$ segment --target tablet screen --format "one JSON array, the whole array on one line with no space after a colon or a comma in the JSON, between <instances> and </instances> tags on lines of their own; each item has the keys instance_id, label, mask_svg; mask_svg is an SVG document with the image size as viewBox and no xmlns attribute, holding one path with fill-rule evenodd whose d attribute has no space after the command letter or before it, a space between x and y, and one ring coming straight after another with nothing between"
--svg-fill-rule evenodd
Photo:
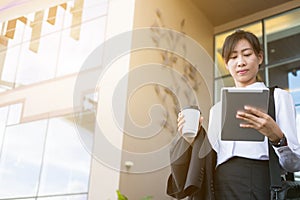
<instances>
[{"instance_id":1,"label":"tablet screen","mask_svg":"<svg viewBox=\"0 0 300 200\"><path fill-rule=\"evenodd\" d=\"M238 125L244 121L236 118L236 114L238 110L244 110L244 106L247 105L255 107L261 110L267 114L268 109L269 93L269 88L228 88L224 87L226 88L222 88L221 94L222 108L222 127L221 138L222 140L237 141L263 141L265 137L261 133L254 129L250 128L242 128Z\"/></svg>"}]
</instances>

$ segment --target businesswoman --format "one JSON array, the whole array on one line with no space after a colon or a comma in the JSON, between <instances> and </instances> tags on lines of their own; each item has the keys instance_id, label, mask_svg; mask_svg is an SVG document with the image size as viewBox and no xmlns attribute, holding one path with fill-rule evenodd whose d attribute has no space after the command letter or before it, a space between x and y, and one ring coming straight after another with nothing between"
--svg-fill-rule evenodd
<instances>
[{"instance_id":1,"label":"businesswoman","mask_svg":"<svg viewBox=\"0 0 300 200\"><path fill-rule=\"evenodd\" d=\"M300 171L300 146L297 138L295 108L291 95L286 91L279 88L275 88L274 93L274 100L276 123L271 116L253 107L246 106L243 111L238 111L235 117L244 121L239 125L244 128L252 128L257 130L265 136L265 140L261 142L233 141L225 141L221 140L221 102L216 104L210 109L209 124L207 134L208 139L211 146L216 155L216 162L214 174L214 195L216 199L225 200L243 199L244 200L265 200L270 199L270 179L268 162L269 158L268 149L268 142L270 142L279 158L280 164L283 169L290 172ZM239 30L227 37L224 43L222 51L222 56L225 62L226 66L234 80L235 87L260 88L266 88L265 84L257 79L259 68L263 61L263 53L258 38L250 32ZM185 122L182 113L178 114L178 131L181 132ZM192 145L194 141L189 139L185 139ZM201 124L203 119L199 119Z\"/></svg>"}]
</instances>

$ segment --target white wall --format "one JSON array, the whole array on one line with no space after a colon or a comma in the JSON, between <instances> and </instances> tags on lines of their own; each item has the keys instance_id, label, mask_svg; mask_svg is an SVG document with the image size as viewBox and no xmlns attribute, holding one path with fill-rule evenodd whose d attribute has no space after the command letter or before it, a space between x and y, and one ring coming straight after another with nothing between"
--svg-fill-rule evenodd
<instances>
[{"instance_id":1,"label":"white wall","mask_svg":"<svg viewBox=\"0 0 300 200\"><path fill-rule=\"evenodd\" d=\"M97 200L101 199L105 200L110 199L112 200L117 199L116 192L119 187L120 168L121 160L123 136L123 130L125 111L127 92L127 83L123 84L121 88L122 94L118 99L112 99L117 85L124 75L126 75L129 69L129 65L130 55L116 55L114 54L121 46L126 49L130 49L131 41L130 31L132 30L135 0L110 0L109 4L107 25L106 38L107 44L104 45L104 59L108 59L106 68L100 78L99 89L98 114L97 119L97 124L100 130L97 131L94 140L94 156L92 162L91 174L90 181L89 200ZM119 106L118 113L119 119L118 124L114 120L112 106L112 101L118 101ZM118 40L125 34L128 40L121 42L119 47L110 43ZM109 57L112 53L114 56L120 56L111 61ZM110 160L102 160L103 152L105 157ZM103 140L107 139L108 143L103 144Z\"/></svg>"}]
</instances>

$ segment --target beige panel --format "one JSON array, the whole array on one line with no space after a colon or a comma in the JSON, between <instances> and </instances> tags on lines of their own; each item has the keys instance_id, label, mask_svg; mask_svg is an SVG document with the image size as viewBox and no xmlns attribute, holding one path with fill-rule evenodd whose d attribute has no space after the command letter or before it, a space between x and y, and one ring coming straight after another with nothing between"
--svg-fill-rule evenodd
<instances>
[{"instance_id":1,"label":"beige panel","mask_svg":"<svg viewBox=\"0 0 300 200\"><path fill-rule=\"evenodd\" d=\"M54 7L49 8L47 20L47 22L53 25L55 25L56 18L57 16L56 17L58 6L54 6ZM65 3L58 5L63 8L65 11L67 8L67 4Z\"/></svg>"},{"instance_id":2,"label":"beige panel","mask_svg":"<svg viewBox=\"0 0 300 200\"><path fill-rule=\"evenodd\" d=\"M84 0L76 0L72 9L71 7L72 20L71 31L70 36L76 40L79 40L80 38L81 23L82 19L83 6Z\"/></svg>"},{"instance_id":3,"label":"beige panel","mask_svg":"<svg viewBox=\"0 0 300 200\"><path fill-rule=\"evenodd\" d=\"M7 29L5 34L5 38L6 37L10 39L14 39L14 36L16 28L17 20L19 20L23 23L25 24L27 23L27 19L24 17L19 17L19 18L11 20L10 19L7 23Z\"/></svg>"},{"instance_id":4,"label":"beige panel","mask_svg":"<svg viewBox=\"0 0 300 200\"><path fill-rule=\"evenodd\" d=\"M12 102L20 101L19 100L24 98L24 110L23 115L21 121L23 122L42 119L51 116L56 116L67 113L67 112L62 113L62 111L67 111L68 108L70 108L69 113L73 105L73 86L77 76L73 75L75 76L71 76L50 81L47 81L41 84L24 87L20 88L0 94L0 106L8 105ZM47 90L47 95L44 94Z\"/></svg>"},{"instance_id":5,"label":"beige panel","mask_svg":"<svg viewBox=\"0 0 300 200\"><path fill-rule=\"evenodd\" d=\"M10 39L13 39L14 37L15 30L16 26L17 19L12 20L8 21L7 28L5 36L6 37Z\"/></svg>"},{"instance_id":6,"label":"beige panel","mask_svg":"<svg viewBox=\"0 0 300 200\"><path fill-rule=\"evenodd\" d=\"M126 118L125 129L130 131L123 135L123 150L131 153L122 154L122 167L128 161L132 161L133 166L128 168L128 172L122 173L120 179L120 190L130 199L140 199L148 195L152 196L156 199L163 200L172 199L166 193L166 184L169 173L169 160L168 149L170 144L176 133L176 122L177 114L172 106L174 101L172 95L165 95L170 92L162 86L159 90L162 91L158 94L155 84L144 86L136 87L136 79L147 80L152 77L153 80L165 73L165 71L157 72L157 76L145 73L139 77L129 76L128 88L137 88L134 94L128 94L128 110L129 116ZM161 27L186 33L186 37L189 37L197 46L206 50L206 56L210 58L210 63L201 62L201 56L189 50L190 48L189 43L184 47L180 42L176 43L176 34L170 34L169 39L161 35L153 39L154 46L158 42L174 45L175 53L179 49L187 48L186 57L191 62L195 62L199 64L198 68L200 73L189 73L188 63L182 59L173 57L171 53L164 54L164 52L157 50L141 49L131 54L131 62L130 69L135 70L147 64L151 69L160 64L166 64L175 71L182 74L182 76L191 76L187 79L190 84L196 80L198 89L197 97L205 119L205 126L207 125L209 109L212 105L213 65L212 59L213 51L213 26L209 23L204 14L189 1L177 0L157 0L151 1L137 0L135 7L134 29L156 27ZM142 127L150 124L158 128L163 127L163 119L167 119L168 123L164 128L157 132L152 132L146 129L135 131L131 131L130 125L133 121L137 126ZM155 105L160 105L164 106L167 112L165 115L161 113L151 113L151 108ZM144 155L144 158L137 159L129 154L137 154ZM138 36L133 38L133 47L136 42L140 42ZM143 138L143 135L151 135L147 138ZM174 84L180 90L181 86ZM157 153L166 150L166 153ZM165 80L171 78L165 76ZM149 37L154 36L149 33Z\"/></svg>"},{"instance_id":7,"label":"beige panel","mask_svg":"<svg viewBox=\"0 0 300 200\"><path fill-rule=\"evenodd\" d=\"M49 23L53 25L55 24L56 15L57 11L57 6L56 6L49 8L49 9L47 21Z\"/></svg>"},{"instance_id":8,"label":"beige panel","mask_svg":"<svg viewBox=\"0 0 300 200\"><path fill-rule=\"evenodd\" d=\"M0 34L0 44L6 47L7 47L8 43L8 38L4 36L1 36ZM4 60L5 59L1 60L4 61Z\"/></svg>"},{"instance_id":9,"label":"beige panel","mask_svg":"<svg viewBox=\"0 0 300 200\"><path fill-rule=\"evenodd\" d=\"M38 52L38 48L39 48L41 34L42 30L42 26L44 15L44 11L39 11L35 13L34 21L30 23L30 25L32 29L30 44L30 50L31 50L36 53Z\"/></svg>"}]
</instances>

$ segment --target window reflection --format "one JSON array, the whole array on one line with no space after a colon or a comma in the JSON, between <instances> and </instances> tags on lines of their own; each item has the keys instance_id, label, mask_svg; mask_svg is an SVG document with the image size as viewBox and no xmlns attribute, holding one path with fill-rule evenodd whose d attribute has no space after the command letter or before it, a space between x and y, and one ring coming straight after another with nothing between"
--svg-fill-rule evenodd
<instances>
[{"instance_id":1,"label":"window reflection","mask_svg":"<svg viewBox=\"0 0 300 200\"><path fill-rule=\"evenodd\" d=\"M34 52L30 48L32 42L30 41L26 42L22 44L22 49L19 61L19 65L18 70L16 74L16 82L17 86L23 85L27 85L45 80L47 80L55 77L57 59L59 50L59 43L60 33L54 33L56 34L51 34L43 36L39 39L38 53Z\"/></svg>"},{"instance_id":2,"label":"window reflection","mask_svg":"<svg viewBox=\"0 0 300 200\"><path fill-rule=\"evenodd\" d=\"M278 64L278 66L277 67L273 67L269 69L269 82L270 86L272 86L276 85L285 89L294 90L299 89L299 85L295 84L298 80L299 83L299 74L298 70L300 65L300 61L296 62L295 62L284 64ZM300 97L298 96L298 92L294 92L295 97L297 97L295 100L299 102L300 100L296 100Z\"/></svg>"},{"instance_id":3,"label":"window reflection","mask_svg":"<svg viewBox=\"0 0 300 200\"><path fill-rule=\"evenodd\" d=\"M12 89L23 85L27 85L55 78L56 77L78 72L83 62L94 49L103 43L108 3L108 0L84 0L72 2L71 1L23 16L10 20L1 24L0 43L0 92Z\"/></svg>"},{"instance_id":4,"label":"window reflection","mask_svg":"<svg viewBox=\"0 0 300 200\"><path fill-rule=\"evenodd\" d=\"M300 47L297 41L300 41L300 8L286 13L265 20L266 35L267 41L267 51L268 61L269 65L278 62L283 62L288 59L295 58L299 57L300 53Z\"/></svg>"},{"instance_id":5,"label":"window reflection","mask_svg":"<svg viewBox=\"0 0 300 200\"><path fill-rule=\"evenodd\" d=\"M221 78L215 81L215 102L216 102L220 101L221 97L221 88L227 86L225 87L229 87L234 86L234 82L232 77L230 76L225 77L227 78Z\"/></svg>"},{"instance_id":6,"label":"window reflection","mask_svg":"<svg viewBox=\"0 0 300 200\"><path fill-rule=\"evenodd\" d=\"M6 126L8 111L8 106L6 107L1 107L0 110L0 157L1 159L2 149L2 145L3 143L5 130Z\"/></svg>"},{"instance_id":7,"label":"window reflection","mask_svg":"<svg viewBox=\"0 0 300 200\"><path fill-rule=\"evenodd\" d=\"M84 3L84 9L82 15L82 20L84 21L88 21L92 19L96 18L100 16L106 15L107 13L108 4L108 0L85 0Z\"/></svg>"},{"instance_id":8,"label":"window reflection","mask_svg":"<svg viewBox=\"0 0 300 200\"><path fill-rule=\"evenodd\" d=\"M62 117L60 118L50 119L49 121L46 144L45 150L44 163L41 178L39 193L39 195L60 194L66 194L80 192L88 192L88 182L91 156L85 148L84 144L82 144L76 128L71 117Z\"/></svg>"},{"instance_id":9,"label":"window reflection","mask_svg":"<svg viewBox=\"0 0 300 200\"><path fill-rule=\"evenodd\" d=\"M103 43L104 39L104 27L106 23L106 17L100 17L102 18L97 18L80 25L82 26L79 28L81 29L80 36L80 40L75 40L69 36L71 29L69 28L62 32L62 40L60 48L60 53L58 63L57 76L60 76L77 72L80 70L84 62L92 52L94 50ZM100 63L94 63L99 66ZM98 56L101 58L101 55Z\"/></svg>"},{"instance_id":10,"label":"window reflection","mask_svg":"<svg viewBox=\"0 0 300 200\"><path fill-rule=\"evenodd\" d=\"M86 200L87 196L93 138L95 125L96 99L86 94L82 112L66 116L23 123L21 122L23 103L16 104L0 108L0 199L17 198L52 200ZM82 64L89 54L104 41L108 0L82 0L78 1L71 1L26 15L14 20L10 20L1 24L0 43L0 92L10 90L23 85L29 85L79 71ZM82 14L79 19L78 13Z\"/></svg>"},{"instance_id":11,"label":"window reflection","mask_svg":"<svg viewBox=\"0 0 300 200\"><path fill-rule=\"evenodd\" d=\"M0 168L0 198L24 197L29 196L35 196L37 192L38 183L40 171L42 160L43 150L43 146L45 138L47 124L47 120L40 121L27 123L11 126L7 126L6 128L3 146L3 150L1 155Z\"/></svg>"},{"instance_id":12,"label":"window reflection","mask_svg":"<svg viewBox=\"0 0 300 200\"><path fill-rule=\"evenodd\" d=\"M5 92L6 89L10 89L14 88L15 82L15 77L18 65L18 61L20 54L20 49L21 49L20 45L16 45L18 46L12 46L7 48L7 50L1 51L0 54L0 64L4 64L0 67L1 71L1 89L2 87Z\"/></svg>"},{"instance_id":13,"label":"window reflection","mask_svg":"<svg viewBox=\"0 0 300 200\"><path fill-rule=\"evenodd\" d=\"M21 103L20 104L16 104L12 105L9 106L9 110L7 118L7 125L12 125L20 123L21 118L22 110L23 107Z\"/></svg>"},{"instance_id":14,"label":"window reflection","mask_svg":"<svg viewBox=\"0 0 300 200\"><path fill-rule=\"evenodd\" d=\"M18 116L21 104L17 104L0 108L0 145L1 149L0 166L0 199L17 198L36 196L51 195L68 195L87 193L90 170L91 155L95 122L95 113L93 109L73 115L50 119L35 121L27 123L8 125L7 122L10 116ZM66 196L62 197L49 197L49 199L86 199L86 195L75 195L71 197ZM86 97L93 97L91 94Z\"/></svg>"}]
</instances>

